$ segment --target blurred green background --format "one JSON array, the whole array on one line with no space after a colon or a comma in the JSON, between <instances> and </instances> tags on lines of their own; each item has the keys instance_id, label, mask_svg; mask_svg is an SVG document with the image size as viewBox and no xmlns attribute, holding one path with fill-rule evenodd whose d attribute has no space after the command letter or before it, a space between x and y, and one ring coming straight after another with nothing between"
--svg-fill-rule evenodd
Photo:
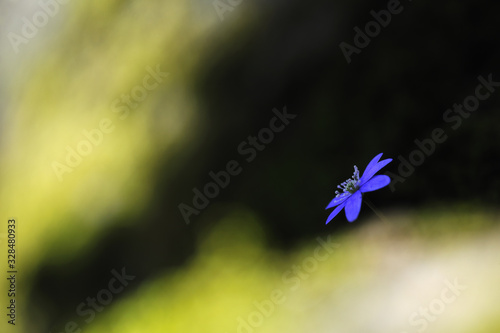
<instances>
[{"instance_id":1,"label":"blurred green background","mask_svg":"<svg viewBox=\"0 0 500 333\"><path fill-rule=\"evenodd\" d=\"M347 64L338 43L353 43L354 29L373 19L369 11L387 9L387 1L275 1L153 1L69 1L69 3L5 1L0 5L1 53L0 205L3 221L0 239L6 254L6 221L14 216L18 222L18 315L15 328L1 320L2 332L210 332L471 332L497 332L500 261L498 146L500 140L498 107L500 92L494 93L455 130L443 121L443 112L473 93L480 76L498 78L499 30L496 19L500 4L488 1L402 2L403 10ZM372 157L381 152L395 160L386 169L397 175L400 156L407 158L416 147L413 140L429 138L435 127L442 127L449 138L393 192L388 188L368 195L378 208L380 217L364 205L358 221L349 224L342 213L325 227L329 211L324 210L339 184L351 175L354 163L363 170ZM201 189L212 180L208 173L223 171L230 160L238 161L243 171L186 225L178 206L181 202L192 206L193 188ZM248 163L237 147L268 125L276 110L285 109L297 117ZM93 319L76 309L101 293L123 268L133 279L103 307L96 305ZM42 11L53 13L23 42L13 47L12 32L21 36L27 22ZM443 290L456 279L467 288L448 304L442 300ZM68 167L68 151L81 149L91 151ZM6 278L0 283L1 307L8 305ZM85 147L86 133L94 133L95 144ZM420 314L421 308L431 307L430 318ZM127 102L128 94L141 97Z\"/></svg>"}]
</instances>

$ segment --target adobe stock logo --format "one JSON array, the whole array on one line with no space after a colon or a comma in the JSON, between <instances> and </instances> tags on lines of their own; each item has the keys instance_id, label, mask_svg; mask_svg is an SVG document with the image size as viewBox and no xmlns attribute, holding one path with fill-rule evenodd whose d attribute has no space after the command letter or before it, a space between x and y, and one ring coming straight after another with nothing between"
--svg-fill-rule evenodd
<instances>
[{"instance_id":1,"label":"adobe stock logo","mask_svg":"<svg viewBox=\"0 0 500 333\"><path fill-rule=\"evenodd\" d=\"M129 282L134 280L137 277L132 275L127 275L125 267L123 267L120 274L115 268L111 270L112 277L108 282L107 286L96 293L95 297L87 297L85 301L77 305L76 310L77 315L84 318L85 325L91 323L95 318L97 313L101 312L113 301L114 295L120 294L129 284ZM59 333L81 333L82 331L81 325L74 321L68 321L64 326L64 330L56 332Z\"/></svg>"},{"instance_id":2,"label":"adobe stock logo","mask_svg":"<svg viewBox=\"0 0 500 333\"><path fill-rule=\"evenodd\" d=\"M334 242L330 235L325 239L318 237L316 239L318 244L310 255L293 265L287 270L283 272L281 280L282 282L280 287L274 289L270 292L268 297L262 300L253 300L254 310L245 315L236 317L236 329L232 332L241 333L256 333L277 310L287 302L290 298L318 269L322 262L328 261L330 257L341 245ZM317 304L309 304L309 306L313 306ZM319 302L324 300L320 298Z\"/></svg>"},{"instance_id":3,"label":"adobe stock logo","mask_svg":"<svg viewBox=\"0 0 500 333\"><path fill-rule=\"evenodd\" d=\"M235 8L241 4L243 0L214 0L212 3L216 12L218 14L220 21L224 21L224 16L226 12L232 12Z\"/></svg>"},{"instance_id":4,"label":"adobe stock logo","mask_svg":"<svg viewBox=\"0 0 500 333\"><path fill-rule=\"evenodd\" d=\"M407 159L399 154L398 159L400 163L397 170L399 174L394 174L386 171L385 175L391 177L390 190L394 192L396 183L404 183L406 179L414 173L416 168L424 163L426 159L434 153L438 144L444 143L448 138L445 129L438 127L432 130L430 137L420 140L415 138L414 142L417 148L410 152ZM454 103L452 108L447 109L443 114L443 122L451 124L451 130L458 130L462 124L463 120L469 118L474 111L479 110L480 102L488 99L500 85L499 81L493 81L491 72L487 78L480 76L477 78L479 82L475 88L474 93L464 98L461 104Z\"/></svg>"},{"instance_id":5,"label":"adobe stock logo","mask_svg":"<svg viewBox=\"0 0 500 333\"><path fill-rule=\"evenodd\" d=\"M339 46L348 64L350 64L352 60L351 58L353 54L360 54L362 50L370 44L372 38L374 38L378 36L383 28L387 27L391 21L393 15L401 13L404 9L399 0L390 0L387 4L387 10L381 10L377 12L373 10L370 11L371 16L375 19L366 23L363 31L357 26L354 27L355 34L353 42L355 46L342 41Z\"/></svg>"},{"instance_id":6,"label":"adobe stock logo","mask_svg":"<svg viewBox=\"0 0 500 333\"><path fill-rule=\"evenodd\" d=\"M18 54L20 44L26 44L37 35L40 29L47 25L49 18L52 18L58 14L60 9L60 5L68 3L70 0L40 0L38 2L40 9L34 13L30 20L25 17L22 18L23 24L21 31L21 35L11 32L6 35L15 53Z\"/></svg>"},{"instance_id":7,"label":"adobe stock logo","mask_svg":"<svg viewBox=\"0 0 500 333\"><path fill-rule=\"evenodd\" d=\"M63 176L67 173L72 173L82 162L84 158L92 153L96 147L100 146L103 142L106 134L112 133L115 129L115 124L110 118L104 117L99 122L97 127L89 130L85 129L81 132L84 138L79 141L74 148L69 145L66 146L65 164L55 160L51 164L53 170L59 182L63 182ZM120 98L113 100L111 107L111 111L119 115L119 119L123 121L127 118L132 110L137 108L148 96L151 92L159 86L170 73L161 71L159 64L154 69L148 65L145 69L147 73L142 80L142 84L137 84L130 90L128 94L121 94Z\"/></svg>"},{"instance_id":8,"label":"adobe stock logo","mask_svg":"<svg viewBox=\"0 0 500 333\"><path fill-rule=\"evenodd\" d=\"M456 277L453 282L453 283L448 280L443 281L446 287L441 290L439 296L430 301L427 306L420 306L418 310L411 313L408 319L409 324L416 329L416 331L420 333L425 331L431 323L436 321L439 315L443 314L449 305L455 302L462 292L467 289L467 286L459 283ZM407 332L400 332L403 333L409 333Z\"/></svg>"},{"instance_id":9,"label":"adobe stock logo","mask_svg":"<svg viewBox=\"0 0 500 333\"><path fill-rule=\"evenodd\" d=\"M215 199L220 193L222 189L226 188L230 184L231 178L240 174L243 170L241 163L236 160L230 160L225 164L225 169L217 172L210 171L209 175L212 181L208 182L199 189L196 187L192 189L194 195L192 199L192 207L183 202L177 206L186 224L190 224L190 219L192 215L199 215L201 211L207 208L211 199ZM286 105L281 113L276 107L272 111L275 115L270 119L268 127L261 128L256 136L250 135L238 145L237 152L242 156L246 156L245 160L249 163L255 160L258 152L263 151L275 138L276 134L283 131L297 115L288 113Z\"/></svg>"}]
</instances>

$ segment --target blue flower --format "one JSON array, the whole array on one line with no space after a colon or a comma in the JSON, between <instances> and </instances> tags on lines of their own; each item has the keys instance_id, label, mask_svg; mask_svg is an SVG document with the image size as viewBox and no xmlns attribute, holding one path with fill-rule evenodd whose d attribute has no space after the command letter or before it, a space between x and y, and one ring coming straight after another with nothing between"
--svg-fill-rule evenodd
<instances>
[{"instance_id":1,"label":"blue flower","mask_svg":"<svg viewBox=\"0 0 500 333\"><path fill-rule=\"evenodd\" d=\"M381 153L372 159L366 168L360 179L358 167L354 165L354 173L352 178L347 180L337 187L343 191L343 193L336 191L336 197L330 202L326 208L327 209L337 206L327 219L326 224L327 224L345 207L346 218L350 223L356 220L360 212L362 201L362 194L366 192L374 191L382 188L388 185L391 181L390 177L385 175L375 175L378 171L392 161L392 159L386 159L382 161L379 161L383 153Z\"/></svg>"}]
</instances>

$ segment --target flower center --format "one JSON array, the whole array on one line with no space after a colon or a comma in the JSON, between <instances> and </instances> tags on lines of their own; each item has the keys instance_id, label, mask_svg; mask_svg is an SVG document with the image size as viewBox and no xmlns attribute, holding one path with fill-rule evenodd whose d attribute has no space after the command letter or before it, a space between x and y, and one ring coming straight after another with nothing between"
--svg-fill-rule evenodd
<instances>
[{"instance_id":1,"label":"flower center","mask_svg":"<svg viewBox=\"0 0 500 333\"><path fill-rule=\"evenodd\" d=\"M353 193L357 190L357 182L350 180L349 180L345 188L345 192L346 191L352 194Z\"/></svg>"},{"instance_id":2,"label":"flower center","mask_svg":"<svg viewBox=\"0 0 500 333\"><path fill-rule=\"evenodd\" d=\"M358 190L359 180L359 171L357 167L358 166L354 166L354 173L352 177L336 187L340 188L339 189L343 190L343 194L338 191L334 192L336 193L336 197L338 197L347 193L353 194L354 193Z\"/></svg>"}]
</instances>

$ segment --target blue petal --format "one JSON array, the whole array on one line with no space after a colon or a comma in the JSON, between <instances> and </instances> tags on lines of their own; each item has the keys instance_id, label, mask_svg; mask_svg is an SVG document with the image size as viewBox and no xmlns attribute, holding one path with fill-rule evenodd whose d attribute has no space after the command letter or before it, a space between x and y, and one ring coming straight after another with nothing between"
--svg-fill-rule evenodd
<instances>
[{"instance_id":1,"label":"blue petal","mask_svg":"<svg viewBox=\"0 0 500 333\"><path fill-rule=\"evenodd\" d=\"M360 191L356 191L346 202L345 209L346 217L349 222L352 222L357 219L358 216L361 208L362 199L362 195Z\"/></svg>"},{"instance_id":2,"label":"blue petal","mask_svg":"<svg viewBox=\"0 0 500 333\"><path fill-rule=\"evenodd\" d=\"M388 185L391 181L390 177L385 175L377 175L368 181L363 185L361 187L359 191L363 193L366 192L374 191L382 188Z\"/></svg>"},{"instance_id":3,"label":"blue petal","mask_svg":"<svg viewBox=\"0 0 500 333\"><path fill-rule=\"evenodd\" d=\"M337 197L336 197L333 199L331 201L325 209L328 209L336 206L344 202L351 194L349 193L344 193Z\"/></svg>"},{"instance_id":4,"label":"blue petal","mask_svg":"<svg viewBox=\"0 0 500 333\"><path fill-rule=\"evenodd\" d=\"M331 213L327 219L326 224L327 224L343 209L346 204L344 201L343 203L336 207L332 213Z\"/></svg>"},{"instance_id":5,"label":"blue petal","mask_svg":"<svg viewBox=\"0 0 500 333\"><path fill-rule=\"evenodd\" d=\"M373 177L378 171L384 167L393 160L391 159L386 159L382 161L378 162L378 159L381 157L382 153L378 155L369 163L369 164L366 168L360 180L360 187ZM377 161L376 164L372 162Z\"/></svg>"},{"instance_id":6,"label":"blue petal","mask_svg":"<svg viewBox=\"0 0 500 333\"><path fill-rule=\"evenodd\" d=\"M360 181L363 181L366 176L371 169L376 166L376 165L379 161L383 153L380 153L371 160L365 169L361 178ZM368 177L367 179L369 179Z\"/></svg>"}]
</instances>

